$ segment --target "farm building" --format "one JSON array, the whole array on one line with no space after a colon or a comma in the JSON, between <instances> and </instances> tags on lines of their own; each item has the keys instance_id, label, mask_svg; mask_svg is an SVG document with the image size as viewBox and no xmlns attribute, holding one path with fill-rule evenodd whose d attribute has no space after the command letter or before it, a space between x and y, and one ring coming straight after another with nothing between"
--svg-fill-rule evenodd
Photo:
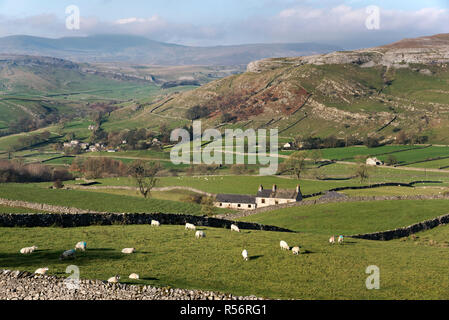
<instances>
[{"instance_id":1,"label":"farm building","mask_svg":"<svg viewBox=\"0 0 449 320\"><path fill-rule=\"evenodd\" d=\"M257 207L264 207L284 204L302 201L302 195L299 184L294 190L284 189L278 189L276 185L273 185L272 189L264 189L263 186L260 186L256 197L256 201Z\"/></svg>"},{"instance_id":2,"label":"farm building","mask_svg":"<svg viewBox=\"0 0 449 320\"><path fill-rule=\"evenodd\" d=\"M216 198L215 206L222 208L227 208L243 210L252 210L256 209L256 197L247 195L225 194L218 194Z\"/></svg>"},{"instance_id":3,"label":"farm building","mask_svg":"<svg viewBox=\"0 0 449 320\"><path fill-rule=\"evenodd\" d=\"M278 189L275 184L272 189L265 189L261 185L256 196L229 194L218 194L215 201L215 207L243 210L254 210L260 207L272 206L296 202L302 201L302 195L299 184L295 190L290 190Z\"/></svg>"},{"instance_id":4,"label":"farm building","mask_svg":"<svg viewBox=\"0 0 449 320\"><path fill-rule=\"evenodd\" d=\"M366 164L368 165L375 166L379 166L385 164L382 161L376 158L369 158L366 160Z\"/></svg>"},{"instance_id":5,"label":"farm building","mask_svg":"<svg viewBox=\"0 0 449 320\"><path fill-rule=\"evenodd\" d=\"M283 150L292 150L293 146L293 143L289 143L291 142L287 143L283 146Z\"/></svg>"}]
</instances>

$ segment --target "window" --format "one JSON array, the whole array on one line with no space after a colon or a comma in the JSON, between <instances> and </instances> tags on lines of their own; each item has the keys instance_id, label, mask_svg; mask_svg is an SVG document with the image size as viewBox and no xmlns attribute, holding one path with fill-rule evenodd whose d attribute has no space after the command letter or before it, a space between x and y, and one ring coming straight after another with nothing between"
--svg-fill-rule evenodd
<instances>
[{"instance_id":1,"label":"window","mask_svg":"<svg viewBox=\"0 0 449 320\"><path fill-rule=\"evenodd\" d=\"M263 205L264 204L266 203L266 200L264 199L261 200Z\"/></svg>"},{"instance_id":2,"label":"window","mask_svg":"<svg viewBox=\"0 0 449 320\"><path fill-rule=\"evenodd\" d=\"M277 206L279 203L279 201L276 200L275 203Z\"/></svg>"},{"instance_id":3,"label":"window","mask_svg":"<svg viewBox=\"0 0 449 320\"><path fill-rule=\"evenodd\" d=\"M223 205L223 203L220 203L220 207L224 206Z\"/></svg>"},{"instance_id":4,"label":"window","mask_svg":"<svg viewBox=\"0 0 449 320\"><path fill-rule=\"evenodd\" d=\"M238 204L238 208L242 207L241 206L241 204Z\"/></svg>"},{"instance_id":5,"label":"window","mask_svg":"<svg viewBox=\"0 0 449 320\"><path fill-rule=\"evenodd\" d=\"M252 205L248 205L248 208L252 208Z\"/></svg>"}]
</instances>

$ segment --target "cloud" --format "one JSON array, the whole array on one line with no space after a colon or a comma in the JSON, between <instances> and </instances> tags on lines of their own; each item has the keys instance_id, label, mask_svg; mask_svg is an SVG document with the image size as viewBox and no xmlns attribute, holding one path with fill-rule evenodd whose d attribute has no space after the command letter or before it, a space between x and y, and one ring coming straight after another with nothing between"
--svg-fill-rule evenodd
<instances>
[{"instance_id":1,"label":"cloud","mask_svg":"<svg viewBox=\"0 0 449 320\"><path fill-rule=\"evenodd\" d=\"M414 11L392 10L384 10L380 7L380 30L369 30L366 26L368 15L366 8L355 8L345 5L339 5L328 9L318 9L307 6L298 6L283 10L276 15L256 23L247 21L246 24L253 34L264 34L266 38L275 39L281 42L309 41L336 44L349 48L354 48L388 43L402 38L429 34L449 32L447 21L449 21L449 13L448 9L427 8Z\"/></svg>"},{"instance_id":2,"label":"cloud","mask_svg":"<svg viewBox=\"0 0 449 320\"><path fill-rule=\"evenodd\" d=\"M286 7L270 15L259 16L256 11L245 18L229 20L223 23L208 23L200 21L184 22L169 19L157 14L146 17L124 16L114 20L101 20L94 16L81 16L81 31L70 31L65 28L65 20L50 14L42 14L19 19L0 15L0 36L16 34L26 34L52 37L102 34L128 34L144 36L154 40L191 45L211 45L265 42L316 42L337 45L349 49L372 46L389 43L403 38L449 32L449 9L427 8L416 10L406 10L380 9L380 30L367 30L366 25L368 14L366 8L339 4L333 1L326 7L316 7L312 1L285 1Z\"/></svg>"}]
</instances>

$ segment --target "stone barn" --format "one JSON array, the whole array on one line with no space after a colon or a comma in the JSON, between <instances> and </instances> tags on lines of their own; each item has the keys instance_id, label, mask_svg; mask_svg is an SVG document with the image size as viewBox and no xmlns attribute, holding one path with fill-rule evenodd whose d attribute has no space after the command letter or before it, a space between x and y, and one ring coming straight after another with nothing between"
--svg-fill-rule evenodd
<instances>
[{"instance_id":1,"label":"stone barn","mask_svg":"<svg viewBox=\"0 0 449 320\"><path fill-rule=\"evenodd\" d=\"M215 201L215 206L221 208L226 208L242 210L252 210L256 209L256 197L247 195L225 194L218 194Z\"/></svg>"}]
</instances>

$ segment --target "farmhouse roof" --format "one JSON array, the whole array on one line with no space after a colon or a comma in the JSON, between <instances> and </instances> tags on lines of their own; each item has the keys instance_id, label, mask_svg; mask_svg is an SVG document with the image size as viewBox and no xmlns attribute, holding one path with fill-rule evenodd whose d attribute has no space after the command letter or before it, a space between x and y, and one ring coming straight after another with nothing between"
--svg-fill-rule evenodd
<instances>
[{"instance_id":1,"label":"farmhouse roof","mask_svg":"<svg viewBox=\"0 0 449 320\"><path fill-rule=\"evenodd\" d=\"M279 189L274 192L273 191L268 189L269 190L263 190L258 192L257 197L262 198L266 198L285 199L296 199L298 196L298 192L295 190L289 190Z\"/></svg>"},{"instance_id":2,"label":"farmhouse roof","mask_svg":"<svg viewBox=\"0 0 449 320\"><path fill-rule=\"evenodd\" d=\"M272 189L263 189L262 185L261 187L260 187L256 197L259 198L265 198L286 199L297 199L300 194L302 196L299 186L295 189L289 190L291 189L278 189L276 185L274 185Z\"/></svg>"},{"instance_id":3,"label":"farmhouse roof","mask_svg":"<svg viewBox=\"0 0 449 320\"><path fill-rule=\"evenodd\" d=\"M256 198L253 196L246 195L228 194L218 194L216 198L216 202L229 203L250 204L256 204Z\"/></svg>"}]
</instances>

